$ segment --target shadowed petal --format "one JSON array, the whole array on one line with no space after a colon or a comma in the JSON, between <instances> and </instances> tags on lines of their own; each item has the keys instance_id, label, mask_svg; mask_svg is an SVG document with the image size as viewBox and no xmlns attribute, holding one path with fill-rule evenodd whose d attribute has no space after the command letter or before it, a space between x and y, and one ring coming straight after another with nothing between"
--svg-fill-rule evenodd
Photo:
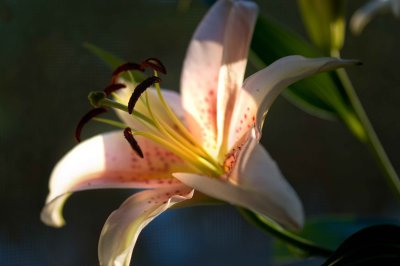
<instances>
[{"instance_id":1,"label":"shadowed petal","mask_svg":"<svg viewBox=\"0 0 400 266\"><path fill-rule=\"evenodd\" d=\"M175 204L192 198L193 194L193 189L187 187L182 185L140 192L130 197L115 211L108 218L102 230L99 242L98 250L100 265L105 266L129 266L134 246L137 240L139 234L144 227L160 214Z\"/></svg>"},{"instance_id":2,"label":"shadowed petal","mask_svg":"<svg viewBox=\"0 0 400 266\"><path fill-rule=\"evenodd\" d=\"M271 105L278 95L289 85L299 80L318 73L328 71L337 68L358 63L358 61L352 60L346 60L331 58L307 58L300 56L287 56L276 61L266 68L259 71L246 79L240 92L236 103L234 112L232 116L231 123L228 146L228 150L236 146L238 141L244 143L249 131L255 123L257 131L257 137L261 137L261 130L266 115Z\"/></svg>"},{"instance_id":3,"label":"shadowed petal","mask_svg":"<svg viewBox=\"0 0 400 266\"><path fill-rule=\"evenodd\" d=\"M180 183L170 175L172 173L182 169L188 169L183 161L170 152L159 146L155 143L144 138L138 137L137 139L144 153L144 160L138 157L124 138L122 132L117 131L94 137L81 143L73 149L61 159L55 167L52 173L49 186L50 192L47 198L46 203L41 215L42 220L47 224L58 227L65 224L61 215L61 210L63 203L67 198L66 194L77 191L83 190L105 188L153 188L158 187L169 186Z\"/></svg>"},{"instance_id":4,"label":"shadowed petal","mask_svg":"<svg viewBox=\"0 0 400 266\"><path fill-rule=\"evenodd\" d=\"M303 211L301 203L297 195L290 185L284 178L278 167L263 147L259 145L253 129L253 134L242 148L236 163L233 168L227 180L223 180L195 174L185 173L174 173L173 175L183 183L205 194L230 203L236 205L244 207L269 217L286 226L296 229L300 228L303 224Z\"/></svg>"},{"instance_id":5,"label":"shadowed petal","mask_svg":"<svg viewBox=\"0 0 400 266\"><path fill-rule=\"evenodd\" d=\"M232 10L236 9L237 4L232 1L222 0L212 6L197 28L188 49L184 63L181 81L181 87L183 106L186 112L186 119L190 130L196 139L198 139L202 146L212 154L215 154L217 147L217 121L216 121L218 85L221 66L222 66L225 40L225 35ZM226 60L241 60L232 56Z\"/></svg>"},{"instance_id":6,"label":"shadowed petal","mask_svg":"<svg viewBox=\"0 0 400 266\"><path fill-rule=\"evenodd\" d=\"M239 2L234 2L233 7L230 12L228 19L223 42L223 53L222 64L219 73L217 101L217 115L218 149L225 145L229 128L229 124L233 108L229 107L234 104L238 90L242 87L247 61L249 47L255 24L258 11L258 7L254 2L241 1Z\"/></svg>"}]
</instances>

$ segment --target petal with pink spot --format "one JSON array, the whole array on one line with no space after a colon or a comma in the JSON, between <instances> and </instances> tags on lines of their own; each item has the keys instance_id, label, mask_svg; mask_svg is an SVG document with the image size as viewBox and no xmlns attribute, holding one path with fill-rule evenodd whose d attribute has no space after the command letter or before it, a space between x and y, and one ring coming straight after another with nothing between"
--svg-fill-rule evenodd
<instances>
[{"instance_id":1,"label":"petal with pink spot","mask_svg":"<svg viewBox=\"0 0 400 266\"><path fill-rule=\"evenodd\" d=\"M218 139L218 149L222 149L222 154L224 151L224 146L226 143L230 120L238 91L241 87L243 82L247 61L249 47L258 11L258 6L252 2L239 1L234 3L229 15L223 42L223 53L222 64L219 73L219 77L217 101L217 117Z\"/></svg>"},{"instance_id":2,"label":"petal with pink spot","mask_svg":"<svg viewBox=\"0 0 400 266\"><path fill-rule=\"evenodd\" d=\"M199 140L203 147L211 153L214 154L216 150L217 133L216 116L216 108L219 72L222 64L224 35L229 14L233 5L231 1L218 1L208 12L199 25L195 32L188 49L184 63L181 80L182 105L186 112L185 116L190 130L194 137Z\"/></svg>"},{"instance_id":3,"label":"petal with pink spot","mask_svg":"<svg viewBox=\"0 0 400 266\"><path fill-rule=\"evenodd\" d=\"M207 195L239 206L244 207L273 219L282 224L293 229L302 228L304 217L302 205L296 193L283 176L278 167L266 151L258 142L254 132L245 145L241 147L236 160L232 164L232 168L227 178L221 179L213 178L202 175L187 173L174 173L174 176L183 183Z\"/></svg>"},{"instance_id":4,"label":"petal with pink spot","mask_svg":"<svg viewBox=\"0 0 400 266\"><path fill-rule=\"evenodd\" d=\"M185 162L175 155L161 147L156 143L138 136L137 140L143 151L144 155L144 159L142 159L135 154L125 139L122 132L118 131L96 136L81 143L64 156L58 163L52 172L49 185L50 192L47 198L46 203L41 216L43 221L47 224L58 227L63 225L64 221L61 215L61 208L68 196L64 196L76 191L92 189L111 188L152 188L169 186L179 184L177 180L172 177L171 173L185 169L189 169Z\"/></svg>"},{"instance_id":5,"label":"petal with pink spot","mask_svg":"<svg viewBox=\"0 0 400 266\"><path fill-rule=\"evenodd\" d=\"M358 63L358 61L352 60L345 60L333 58L307 58L300 56L287 56L276 61L269 66L259 71L246 79L238 95L231 121L228 143L228 151L239 143L244 143L251 128L256 125L258 139L261 135L261 131L265 117L271 105L278 95L289 85L301 79L315 74Z\"/></svg>"}]
</instances>

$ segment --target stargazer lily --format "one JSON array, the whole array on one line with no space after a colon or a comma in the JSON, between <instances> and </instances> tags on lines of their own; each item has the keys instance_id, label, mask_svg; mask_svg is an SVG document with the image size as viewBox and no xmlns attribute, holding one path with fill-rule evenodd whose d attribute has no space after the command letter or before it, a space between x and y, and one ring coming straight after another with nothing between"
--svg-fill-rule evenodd
<instances>
[{"instance_id":1,"label":"stargazer lily","mask_svg":"<svg viewBox=\"0 0 400 266\"><path fill-rule=\"evenodd\" d=\"M114 72L112 83L104 92L93 93L90 98L95 108L79 123L78 132L86 121L109 108L115 109L122 122L98 118L93 119L124 129L96 136L79 144L61 159L52 172L50 183L50 192L40 218L47 224L58 228L65 224L61 212L64 202L73 192L90 189L109 188L139 188L146 189L129 197L106 221L99 240L99 259L101 265L129 265L134 245L141 230L158 215L179 202L189 205L201 202L204 195L258 212L289 228L300 228L303 223L303 210L298 196L282 175L276 164L259 142L262 126L269 107L282 90L290 84L310 75L355 63L351 61L329 58L308 59L300 56L290 56L281 59L243 81L249 46L257 14L257 7L253 2L218 0L199 25L190 44L184 64L181 82L181 95L172 91L160 90L158 72L166 72L160 61L151 58L139 64L125 64ZM143 70L148 67L154 68L154 75L136 86L127 79L119 75L126 70L133 69Z\"/></svg>"},{"instance_id":2,"label":"stargazer lily","mask_svg":"<svg viewBox=\"0 0 400 266\"><path fill-rule=\"evenodd\" d=\"M372 0L367 3L360 8L355 12L351 18L350 23L350 28L354 34L360 34L368 23L372 20L372 18L379 14L392 12L395 17L400 18L400 0Z\"/></svg>"}]
</instances>

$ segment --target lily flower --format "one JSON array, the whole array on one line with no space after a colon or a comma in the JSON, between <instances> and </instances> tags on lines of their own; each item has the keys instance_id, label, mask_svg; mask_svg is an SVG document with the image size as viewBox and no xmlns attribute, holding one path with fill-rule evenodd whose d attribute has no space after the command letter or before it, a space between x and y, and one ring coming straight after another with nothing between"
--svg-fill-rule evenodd
<instances>
[{"instance_id":1,"label":"lily flower","mask_svg":"<svg viewBox=\"0 0 400 266\"><path fill-rule=\"evenodd\" d=\"M360 8L355 12L351 18L350 23L350 27L353 33L357 35L361 33L365 27L372 19L374 17L378 14L392 12L398 19L400 16L400 0L374 0L369 2Z\"/></svg>"},{"instance_id":2,"label":"lily flower","mask_svg":"<svg viewBox=\"0 0 400 266\"><path fill-rule=\"evenodd\" d=\"M80 143L61 159L52 172L49 186L50 191L41 215L42 221L51 226L60 227L65 224L61 211L66 200L73 192L91 189L110 188L135 188L146 189L131 196L115 211L108 218L101 233L98 250L100 265L129 265L135 243L141 230L158 215L178 203L188 205L201 203L207 196L252 210L293 229L300 228L303 223L303 209L298 197L267 152L259 143L263 123L269 107L282 90L290 84L310 75L355 63L354 61L329 58L308 59L300 56L285 57L249 77L243 82L249 46L257 15L257 5L247 1L219 0L209 11L198 27L189 46L183 68L181 83L181 95L175 92L161 89L159 84L161 79L157 74L167 72L161 62L153 58L138 64L129 63L120 67L114 72L111 85L106 88L104 92L92 93L90 97L92 103L96 108L83 118L78 128L78 134L83 124L91 118L123 129L99 135ZM125 70L134 69L142 70L148 67L154 68L154 75L136 86L126 78L120 76ZM115 109L122 122L100 118L92 118L108 108Z\"/></svg>"}]
</instances>

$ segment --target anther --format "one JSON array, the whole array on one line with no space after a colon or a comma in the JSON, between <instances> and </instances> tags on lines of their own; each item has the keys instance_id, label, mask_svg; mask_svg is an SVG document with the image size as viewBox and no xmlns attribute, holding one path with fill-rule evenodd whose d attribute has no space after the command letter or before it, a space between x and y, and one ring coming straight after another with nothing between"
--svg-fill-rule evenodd
<instances>
[{"instance_id":1,"label":"anther","mask_svg":"<svg viewBox=\"0 0 400 266\"><path fill-rule=\"evenodd\" d=\"M117 80L120 74L123 72L131 70L137 70L142 72L144 71L140 64L132 63L126 63L116 68L112 74L111 84L116 83Z\"/></svg>"},{"instance_id":2,"label":"anther","mask_svg":"<svg viewBox=\"0 0 400 266\"><path fill-rule=\"evenodd\" d=\"M144 158L143 152L142 151L140 147L134 137L132 133L132 132L131 128L128 127L124 129L124 136L131 146L132 148L136 153L139 157Z\"/></svg>"},{"instance_id":3,"label":"anther","mask_svg":"<svg viewBox=\"0 0 400 266\"><path fill-rule=\"evenodd\" d=\"M127 87L123 84L119 83L114 83L112 84L111 84L104 89L104 94L105 92L106 96L108 96L113 92L117 91L118 90Z\"/></svg>"},{"instance_id":4,"label":"anther","mask_svg":"<svg viewBox=\"0 0 400 266\"><path fill-rule=\"evenodd\" d=\"M77 126L75 132L75 137L78 142L80 142L81 141L80 136L84 125L94 117L98 115L107 111L107 109L103 108L95 108L90 111L82 117Z\"/></svg>"},{"instance_id":5,"label":"anther","mask_svg":"<svg viewBox=\"0 0 400 266\"><path fill-rule=\"evenodd\" d=\"M166 68L165 67L159 59L155 58L149 58L145 60L140 64L140 66L143 70L144 69L148 67L149 67L156 71L160 72L164 74L167 74Z\"/></svg>"},{"instance_id":6,"label":"anther","mask_svg":"<svg viewBox=\"0 0 400 266\"><path fill-rule=\"evenodd\" d=\"M148 78L138 85L133 92L129 100L128 106L128 110L129 114L132 114L133 111L136 103L144 91L151 86L156 83L158 83L162 80L158 77L153 76Z\"/></svg>"}]
</instances>

